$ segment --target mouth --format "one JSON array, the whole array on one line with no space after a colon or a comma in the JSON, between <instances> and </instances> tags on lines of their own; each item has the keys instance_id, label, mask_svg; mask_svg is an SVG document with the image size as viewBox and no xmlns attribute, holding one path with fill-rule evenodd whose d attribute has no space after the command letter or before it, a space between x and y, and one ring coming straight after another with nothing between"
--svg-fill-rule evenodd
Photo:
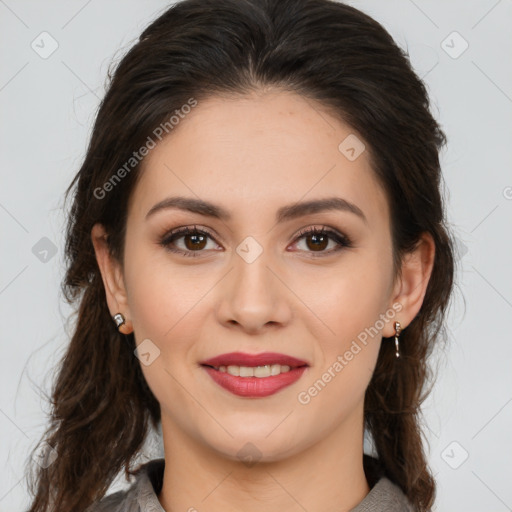
<instances>
[{"instance_id":1,"label":"mouth","mask_svg":"<svg viewBox=\"0 0 512 512\"><path fill-rule=\"evenodd\" d=\"M230 353L221 355L204 361L200 364L217 384L226 390L238 396L256 398L269 396L294 383L302 376L309 366L307 362L284 354L268 353L255 355L240 353Z\"/></svg>"}]
</instances>

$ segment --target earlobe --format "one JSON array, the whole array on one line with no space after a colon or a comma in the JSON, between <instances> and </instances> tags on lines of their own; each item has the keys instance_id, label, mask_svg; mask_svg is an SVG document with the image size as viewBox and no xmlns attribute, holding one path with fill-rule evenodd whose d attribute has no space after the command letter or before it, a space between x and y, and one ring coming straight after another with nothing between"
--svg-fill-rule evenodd
<instances>
[{"instance_id":1,"label":"earlobe","mask_svg":"<svg viewBox=\"0 0 512 512\"><path fill-rule=\"evenodd\" d=\"M403 330L407 327L417 315L421 308L434 265L435 255L435 243L430 233L426 232L422 235L415 249L411 252L405 255L403 260L400 279L398 280L392 303L400 303L403 309L395 316L400 322ZM383 335L387 337L394 335L391 331Z\"/></svg>"},{"instance_id":2,"label":"earlobe","mask_svg":"<svg viewBox=\"0 0 512 512\"><path fill-rule=\"evenodd\" d=\"M131 323L129 319L130 315L127 299L122 270L120 263L111 256L108 245L107 234L102 224L96 223L91 230L91 239L102 278L105 290L106 298L110 313L113 318L115 314L121 313L125 319L124 323L119 329L121 333L128 334L132 331Z\"/></svg>"}]
</instances>

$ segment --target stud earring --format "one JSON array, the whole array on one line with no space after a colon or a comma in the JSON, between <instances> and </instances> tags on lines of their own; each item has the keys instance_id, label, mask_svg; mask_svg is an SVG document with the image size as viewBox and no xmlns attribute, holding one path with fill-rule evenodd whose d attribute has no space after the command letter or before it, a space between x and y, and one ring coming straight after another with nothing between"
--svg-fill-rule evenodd
<instances>
[{"instance_id":1,"label":"stud earring","mask_svg":"<svg viewBox=\"0 0 512 512\"><path fill-rule=\"evenodd\" d=\"M395 351L396 358L400 358L399 345L399 341L398 339L402 330L400 322L396 321L394 322L395 330L395 345L396 353Z\"/></svg>"},{"instance_id":2,"label":"stud earring","mask_svg":"<svg viewBox=\"0 0 512 512\"><path fill-rule=\"evenodd\" d=\"M118 313L113 316L113 320L114 320L118 329L118 331L120 327L125 324L125 317L120 313Z\"/></svg>"}]
</instances>

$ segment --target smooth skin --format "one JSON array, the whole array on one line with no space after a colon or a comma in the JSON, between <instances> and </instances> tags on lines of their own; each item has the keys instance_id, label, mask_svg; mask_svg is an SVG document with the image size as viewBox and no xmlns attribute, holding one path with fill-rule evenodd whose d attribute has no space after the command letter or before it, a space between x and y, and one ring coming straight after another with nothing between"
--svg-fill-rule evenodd
<instances>
[{"instance_id":1,"label":"smooth skin","mask_svg":"<svg viewBox=\"0 0 512 512\"><path fill-rule=\"evenodd\" d=\"M149 365L140 364L147 382L160 404L166 465L159 500L166 512L190 510L265 512L342 512L357 506L370 491L363 469L363 409L365 392L375 367L382 337L394 337L393 321L397 319L405 330L419 311L432 270L435 247L430 235L425 234L416 250L405 258L400 279L393 280L389 204L369 164L368 150L351 162L337 147L353 130L313 101L287 91L272 89L237 97L213 97L199 103L143 161L142 175L129 201L124 264L110 258L102 225L96 224L91 233L111 315L120 312L128 319L121 332L133 332L137 345L148 338L161 352ZM215 384L199 362L234 350L254 354L270 351L287 354L307 361L310 366L297 382L266 398L237 397ZM395 304L402 308L335 376L307 405L299 402L298 395L316 383L365 328L371 326ZM274 216L281 206L335 195L359 206L367 221L348 211L324 211L277 223ZM225 221L173 208L161 210L146 218L149 209L165 198L178 195L212 202L231 212L231 219ZM211 232L202 243L186 235L173 241L173 248L195 254L195 258L171 252L159 243L171 229L189 226ZM353 241L349 248L328 237L326 243L309 235L298 238L301 229L330 226ZM235 249L248 237L254 237L263 252L249 264ZM253 454L255 465L241 459L243 454Z\"/></svg>"}]
</instances>

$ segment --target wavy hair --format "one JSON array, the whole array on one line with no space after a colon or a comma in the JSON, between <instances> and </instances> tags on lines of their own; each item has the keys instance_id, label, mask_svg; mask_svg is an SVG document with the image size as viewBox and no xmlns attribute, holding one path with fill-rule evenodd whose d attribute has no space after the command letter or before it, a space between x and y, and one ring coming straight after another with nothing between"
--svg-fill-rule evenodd
<instances>
[{"instance_id":1,"label":"wavy hair","mask_svg":"<svg viewBox=\"0 0 512 512\"><path fill-rule=\"evenodd\" d=\"M407 55L378 22L356 8L330 0L183 0L168 8L142 32L141 36L108 74L108 88L97 112L84 160L66 191L66 201L72 194L72 204L68 211L65 252L67 268L61 287L67 302L75 307L76 323L52 387L50 423L39 443L54 448L58 456L47 468L34 464L29 486L33 499L28 512L67 511L81 512L104 495L122 469L127 477L136 473L133 464L150 429L160 425L160 406L144 379L138 359L134 355L135 337L119 333L111 319L90 235L95 222L105 225L111 254L122 264L128 201L138 180L140 164L135 165L104 197L97 191L144 145L149 135L192 98L199 102L213 96L243 95L272 86L319 102L360 134L367 147L375 176L384 189L390 206L395 276L399 275L403 255L415 248L423 232L431 233L436 246L434 266L420 311L401 336L401 360L396 360L392 344L382 342L373 376L365 393L364 422L386 475L401 488L419 512L428 511L434 502L436 486L425 456L419 408L431 389L432 375L429 357L441 336L454 280L454 245L445 219L439 153L447 138L431 113L426 86L413 70Z\"/></svg>"}]
</instances>

